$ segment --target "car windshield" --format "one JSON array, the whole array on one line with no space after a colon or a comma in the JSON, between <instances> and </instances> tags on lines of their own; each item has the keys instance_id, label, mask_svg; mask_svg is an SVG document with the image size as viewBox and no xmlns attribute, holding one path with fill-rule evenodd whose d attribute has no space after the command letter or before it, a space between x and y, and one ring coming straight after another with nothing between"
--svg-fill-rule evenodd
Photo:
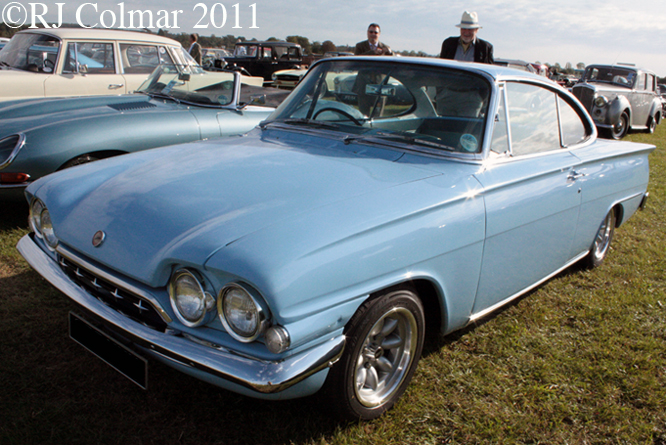
<instances>
[{"instance_id":1,"label":"car windshield","mask_svg":"<svg viewBox=\"0 0 666 445\"><path fill-rule=\"evenodd\" d=\"M59 40L53 37L39 34L23 33L19 33L14 36L0 52L0 66L4 68L11 68L28 71L50 73L54 70L61 44Z\"/></svg>"},{"instance_id":2,"label":"car windshield","mask_svg":"<svg viewBox=\"0 0 666 445\"><path fill-rule=\"evenodd\" d=\"M452 68L398 63L385 61L352 60L344 58L335 58L319 62L265 124L278 123L319 128L348 133L355 139L392 141L414 147L468 153L479 153L482 147L483 136L490 98L491 88L487 80L473 73Z\"/></svg>"},{"instance_id":3,"label":"car windshield","mask_svg":"<svg viewBox=\"0 0 666 445\"><path fill-rule=\"evenodd\" d=\"M233 72L207 72L195 66L163 64L158 66L136 92L143 93L158 97L164 97L203 106L225 106L233 103L235 91L235 77Z\"/></svg>"},{"instance_id":4,"label":"car windshield","mask_svg":"<svg viewBox=\"0 0 666 445\"><path fill-rule=\"evenodd\" d=\"M253 58L257 56L258 45L252 45L236 44L233 56L236 57L244 57Z\"/></svg>"},{"instance_id":5,"label":"car windshield","mask_svg":"<svg viewBox=\"0 0 666 445\"><path fill-rule=\"evenodd\" d=\"M636 76L636 71L632 70L615 67L589 67L586 71L584 80L594 82L605 82L626 87L632 87Z\"/></svg>"}]
</instances>

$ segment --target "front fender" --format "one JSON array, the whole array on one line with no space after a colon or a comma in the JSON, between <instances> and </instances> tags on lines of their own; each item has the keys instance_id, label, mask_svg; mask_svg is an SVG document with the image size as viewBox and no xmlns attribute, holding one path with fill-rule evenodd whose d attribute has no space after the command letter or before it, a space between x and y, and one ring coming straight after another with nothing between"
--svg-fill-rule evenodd
<instances>
[{"instance_id":1,"label":"front fender","mask_svg":"<svg viewBox=\"0 0 666 445\"><path fill-rule=\"evenodd\" d=\"M630 119L632 114L630 102L625 96L619 95L610 102L608 108L608 112L606 116L606 120L605 124L613 126L619 122L621 114L625 111L627 111Z\"/></svg>"}]
</instances>

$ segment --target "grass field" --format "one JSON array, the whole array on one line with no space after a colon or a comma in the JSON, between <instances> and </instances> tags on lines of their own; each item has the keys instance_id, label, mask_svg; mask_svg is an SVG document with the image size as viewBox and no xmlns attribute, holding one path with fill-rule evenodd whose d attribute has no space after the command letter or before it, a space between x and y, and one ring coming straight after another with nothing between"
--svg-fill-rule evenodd
<instances>
[{"instance_id":1,"label":"grass field","mask_svg":"<svg viewBox=\"0 0 666 445\"><path fill-rule=\"evenodd\" d=\"M391 444L627 444L666 445L666 292L664 282L666 239L666 122L653 135L633 134L626 139L658 145L652 156L649 206L616 231L610 256L602 266L592 271L568 270L475 327L429 343L413 382L397 406L384 417L368 423L340 423L330 418L317 397L285 402L263 402L227 392L188 377L159 364L150 363L150 391L142 391L67 337L68 300L33 272L14 249L20 237L27 232L25 205L0 203L0 444Z\"/></svg>"}]
</instances>

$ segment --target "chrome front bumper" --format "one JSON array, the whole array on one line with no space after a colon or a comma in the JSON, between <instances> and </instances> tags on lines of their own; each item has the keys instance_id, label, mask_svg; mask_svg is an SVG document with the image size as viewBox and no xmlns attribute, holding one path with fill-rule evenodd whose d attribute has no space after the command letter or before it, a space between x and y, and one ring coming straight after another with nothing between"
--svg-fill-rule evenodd
<instances>
[{"instance_id":1,"label":"chrome front bumper","mask_svg":"<svg viewBox=\"0 0 666 445\"><path fill-rule=\"evenodd\" d=\"M165 363L172 361L181 369L186 368L196 370L198 374L203 374L235 384L261 394L273 394L287 389L335 363L341 357L345 344L345 337L340 335L312 348L279 361L265 361L242 356L227 349L200 344L181 336L165 334L137 323L103 304L79 286L70 280L57 263L36 244L30 235L26 235L17 243L17 248L21 254L38 273L60 291L84 308L106 327L120 336L150 353L167 359Z\"/></svg>"}]
</instances>

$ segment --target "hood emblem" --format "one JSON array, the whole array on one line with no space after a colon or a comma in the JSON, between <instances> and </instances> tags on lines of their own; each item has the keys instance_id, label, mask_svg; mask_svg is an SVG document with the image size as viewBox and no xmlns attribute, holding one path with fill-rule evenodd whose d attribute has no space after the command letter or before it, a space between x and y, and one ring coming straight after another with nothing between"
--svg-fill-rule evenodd
<instances>
[{"instance_id":1,"label":"hood emblem","mask_svg":"<svg viewBox=\"0 0 666 445\"><path fill-rule=\"evenodd\" d=\"M94 234L94 235L92 239L92 244L94 247L98 247L104 242L106 235L104 231L100 230Z\"/></svg>"}]
</instances>

